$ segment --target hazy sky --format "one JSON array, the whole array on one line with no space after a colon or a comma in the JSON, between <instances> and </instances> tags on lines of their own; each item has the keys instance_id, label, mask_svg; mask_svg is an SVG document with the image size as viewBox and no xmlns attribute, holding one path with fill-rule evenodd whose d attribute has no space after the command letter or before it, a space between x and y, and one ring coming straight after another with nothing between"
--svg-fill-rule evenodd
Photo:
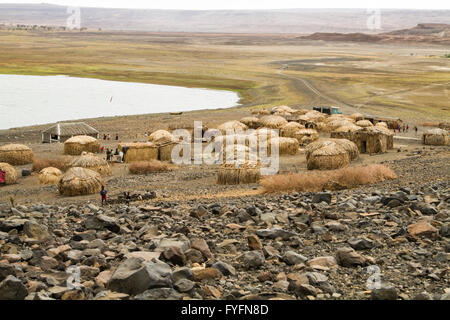
<instances>
[{"instance_id":1,"label":"hazy sky","mask_svg":"<svg viewBox=\"0 0 450 320\"><path fill-rule=\"evenodd\" d=\"M295 8L397 8L420 9L450 9L450 1L438 0L370 0L366 1L358 0L316 0L312 1L300 0L162 0L77 0L0 0L0 3L49 3L63 5L98 7L129 8L171 9L185 9L196 10L219 9L272 9Z\"/></svg>"}]
</instances>

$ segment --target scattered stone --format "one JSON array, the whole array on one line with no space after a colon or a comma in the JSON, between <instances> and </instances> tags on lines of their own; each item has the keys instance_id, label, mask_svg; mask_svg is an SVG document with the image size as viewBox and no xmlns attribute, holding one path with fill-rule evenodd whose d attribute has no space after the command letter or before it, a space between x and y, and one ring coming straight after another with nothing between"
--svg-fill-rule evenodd
<instances>
[{"instance_id":1,"label":"scattered stone","mask_svg":"<svg viewBox=\"0 0 450 320\"><path fill-rule=\"evenodd\" d=\"M25 286L20 280L15 277L11 275L9 275L1 282L0 283L0 300L24 300L25 298L28 294L27 288Z\"/></svg>"},{"instance_id":2,"label":"scattered stone","mask_svg":"<svg viewBox=\"0 0 450 320\"><path fill-rule=\"evenodd\" d=\"M265 260L264 256L261 251L257 251L255 250L247 252L243 255L243 259L244 265L247 269L253 268L257 268L265 264Z\"/></svg>"},{"instance_id":3,"label":"scattered stone","mask_svg":"<svg viewBox=\"0 0 450 320\"><path fill-rule=\"evenodd\" d=\"M366 263L366 259L355 251L353 248L347 248L342 248L338 249L336 255L336 260L337 262L340 266L347 267L364 266Z\"/></svg>"}]
</instances>

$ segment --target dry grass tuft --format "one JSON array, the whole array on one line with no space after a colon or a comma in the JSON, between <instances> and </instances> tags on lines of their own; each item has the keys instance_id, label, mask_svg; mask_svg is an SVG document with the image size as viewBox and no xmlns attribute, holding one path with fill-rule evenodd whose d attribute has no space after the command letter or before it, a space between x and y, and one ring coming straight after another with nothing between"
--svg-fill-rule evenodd
<instances>
[{"instance_id":1,"label":"dry grass tuft","mask_svg":"<svg viewBox=\"0 0 450 320\"><path fill-rule=\"evenodd\" d=\"M324 171L317 171L295 174L289 174L264 177L260 182L263 187L265 192L278 192L291 191L302 192L307 191L316 192L324 190L336 190L353 188L362 185L371 184L388 180L396 179L397 177L394 171L384 165L376 164L371 165L356 167L348 167L336 170Z\"/></svg>"},{"instance_id":2,"label":"dry grass tuft","mask_svg":"<svg viewBox=\"0 0 450 320\"><path fill-rule=\"evenodd\" d=\"M150 161L143 161L133 162L129 165L128 169L131 174L144 174L160 172L165 172L170 170L168 164L161 162L157 160L152 160Z\"/></svg>"},{"instance_id":3,"label":"dry grass tuft","mask_svg":"<svg viewBox=\"0 0 450 320\"><path fill-rule=\"evenodd\" d=\"M70 157L60 157L58 158L50 158L48 159L36 158L33 160L32 169L33 172L40 172L42 169L50 167L56 168L62 171L66 171L69 167Z\"/></svg>"}]
</instances>

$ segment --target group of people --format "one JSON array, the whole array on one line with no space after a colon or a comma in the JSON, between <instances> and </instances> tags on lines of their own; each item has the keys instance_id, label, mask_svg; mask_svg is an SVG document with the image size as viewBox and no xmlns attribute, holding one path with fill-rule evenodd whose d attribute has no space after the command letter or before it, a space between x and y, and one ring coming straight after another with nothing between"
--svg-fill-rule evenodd
<instances>
[{"instance_id":1,"label":"group of people","mask_svg":"<svg viewBox=\"0 0 450 320\"><path fill-rule=\"evenodd\" d=\"M394 132L398 132L397 131L400 133L401 132L405 133L409 132L410 126L409 128L409 124L405 123L403 125L395 124L393 128ZM418 128L415 124L414 129L414 130L417 136L418 131Z\"/></svg>"},{"instance_id":2,"label":"group of people","mask_svg":"<svg viewBox=\"0 0 450 320\"><path fill-rule=\"evenodd\" d=\"M103 136L103 140L111 140L111 135L109 134L104 134ZM119 136L118 133L116 133L115 138L116 142L117 141L119 140Z\"/></svg>"}]
</instances>

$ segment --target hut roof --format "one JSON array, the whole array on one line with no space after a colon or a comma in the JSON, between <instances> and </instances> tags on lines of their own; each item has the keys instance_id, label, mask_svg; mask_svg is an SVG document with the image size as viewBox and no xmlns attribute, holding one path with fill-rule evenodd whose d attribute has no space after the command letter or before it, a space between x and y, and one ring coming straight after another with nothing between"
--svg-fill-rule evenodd
<instances>
[{"instance_id":1,"label":"hut roof","mask_svg":"<svg viewBox=\"0 0 450 320\"><path fill-rule=\"evenodd\" d=\"M448 132L446 130L438 128L433 128L428 130L423 133L425 135L440 135L447 136L448 134Z\"/></svg>"},{"instance_id":2,"label":"hut roof","mask_svg":"<svg viewBox=\"0 0 450 320\"><path fill-rule=\"evenodd\" d=\"M72 123L58 123L41 132L46 133L54 135L67 136L73 136L86 135L97 134L100 132L95 129L87 124L83 122L76 122Z\"/></svg>"},{"instance_id":3,"label":"hut roof","mask_svg":"<svg viewBox=\"0 0 450 320\"><path fill-rule=\"evenodd\" d=\"M127 147L135 149L155 148L157 148L158 147L154 144L150 142L130 142L128 143L122 143L118 145L119 150L121 150L125 147Z\"/></svg>"},{"instance_id":4,"label":"hut roof","mask_svg":"<svg viewBox=\"0 0 450 320\"><path fill-rule=\"evenodd\" d=\"M3 152L12 151L30 151L32 150L28 147L22 144L5 144L7 145L0 146L0 152L5 151Z\"/></svg>"},{"instance_id":5,"label":"hut roof","mask_svg":"<svg viewBox=\"0 0 450 320\"><path fill-rule=\"evenodd\" d=\"M350 125L346 125L339 127L333 131L336 132L345 133L348 132L354 132L360 129L361 129L361 127L351 124Z\"/></svg>"},{"instance_id":6,"label":"hut roof","mask_svg":"<svg viewBox=\"0 0 450 320\"><path fill-rule=\"evenodd\" d=\"M368 120L359 120L361 121L357 121L356 124L357 125L361 127L371 127L373 126L372 122L371 122Z\"/></svg>"},{"instance_id":7,"label":"hut roof","mask_svg":"<svg viewBox=\"0 0 450 320\"><path fill-rule=\"evenodd\" d=\"M260 119L261 123L262 124L267 127L274 128L280 128L284 125L288 123L288 121L284 118L280 116L274 115L268 115L270 116L265 116Z\"/></svg>"},{"instance_id":8,"label":"hut roof","mask_svg":"<svg viewBox=\"0 0 450 320\"><path fill-rule=\"evenodd\" d=\"M225 132L228 130L247 130L248 128L246 125L236 120L232 120L219 125L217 129L223 132Z\"/></svg>"},{"instance_id":9,"label":"hut roof","mask_svg":"<svg viewBox=\"0 0 450 320\"><path fill-rule=\"evenodd\" d=\"M39 174L48 175L54 175L58 176L62 175L62 171L54 167L49 167L42 169L39 173Z\"/></svg>"},{"instance_id":10,"label":"hut roof","mask_svg":"<svg viewBox=\"0 0 450 320\"><path fill-rule=\"evenodd\" d=\"M291 107L284 105L280 106L277 106L272 108L272 112L282 112L293 113L297 111L297 110L291 108Z\"/></svg>"},{"instance_id":11,"label":"hut roof","mask_svg":"<svg viewBox=\"0 0 450 320\"><path fill-rule=\"evenodd\" d=\"M69 144L71 143L86 144L91 143L98 142L97 139L90 136L81 135L79 136L75 136L65 141L65 143Z\"/></svg>"},{"instance_id":12,"label":"hut roof","mask_svg":"<svg viewBox=\"0 0 450 320\"><path fill-rule=\"evenodd\" d=\"M165 130L158 130L154 132L149 136L149 141L158 144L163 144L173 142L175 141L174 136L169 132Z\"/></svg>"},{"instance_id":13,"label":"hut roof","mask_svg":"<svg viewBox=\"0 0 450 320\"><path fill-rule=\"evenodd\" d=\"M98 157L91 153L85 153L78 157L74 158L70 163L69 166L72 167L82 167L86 168L93 167L102 166L106 166L108 165L107 161L103 159Z\"/></svg>"}]
</instances>

